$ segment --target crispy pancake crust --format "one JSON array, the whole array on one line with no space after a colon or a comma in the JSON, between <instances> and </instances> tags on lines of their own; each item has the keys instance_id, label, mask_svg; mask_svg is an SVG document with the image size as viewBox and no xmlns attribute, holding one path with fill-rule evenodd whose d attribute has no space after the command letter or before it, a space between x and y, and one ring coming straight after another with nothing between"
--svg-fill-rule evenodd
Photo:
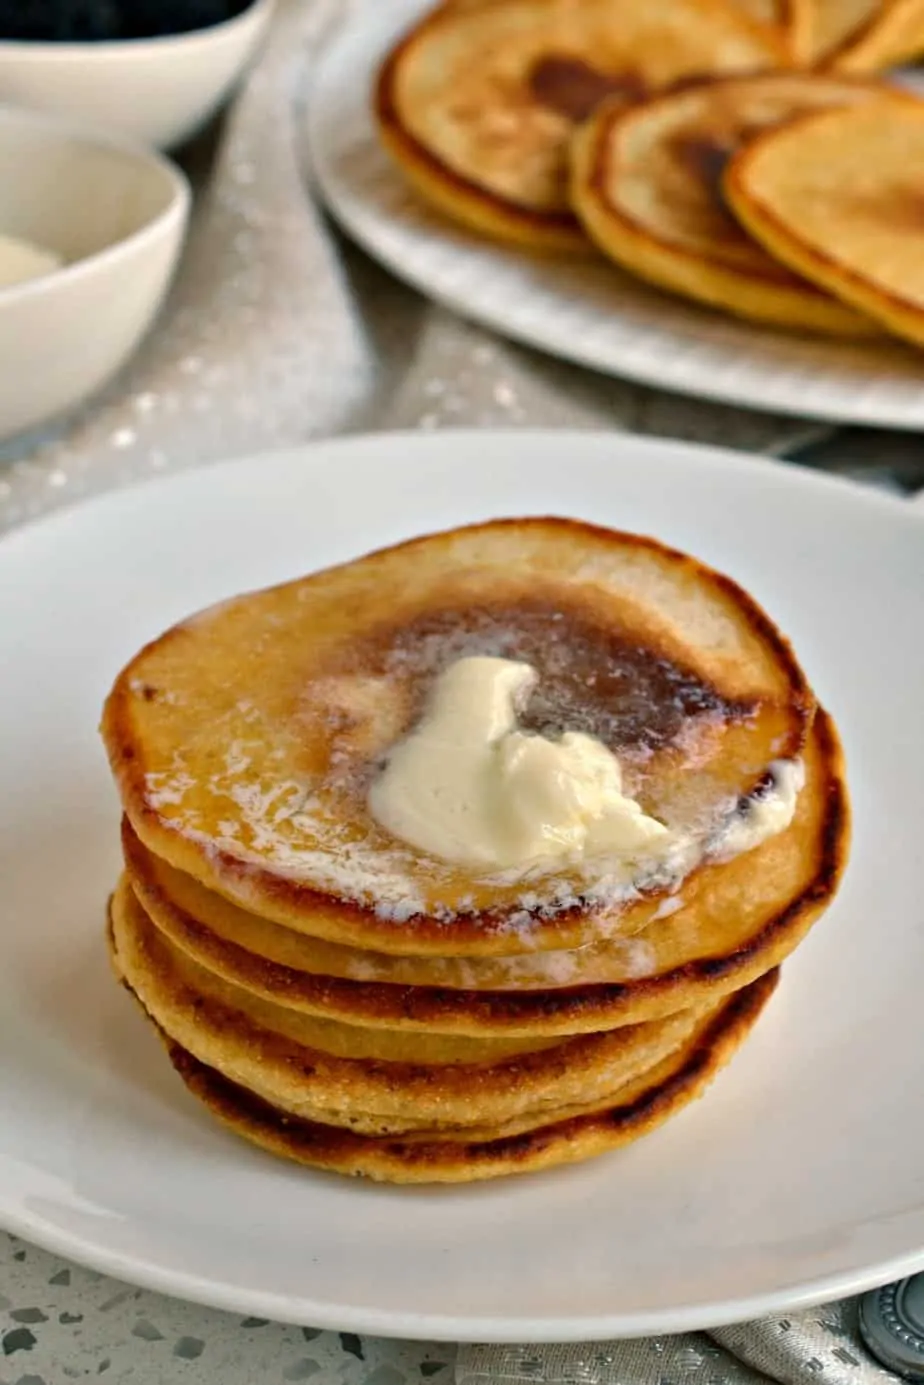
<instances>
[{"instance_id":1,"label":"crispy pancake crust","mask_svg":"<svg viewBox=\"0 0 924 1385\"><path fill-rule=\"evenodd\" d=\"M573 127L605 92L619 90L629 99L695 72L761 69L785 61L785 47L773 31L717 0L662 0L654 8L605 0L514 0L503 5L453 4L438 7L405 36L385 61L375 89L374 110L383 144L418 192L450 217L490 237L544 250L587 249L585 238L566 201L566 146Z\"/></svg>"},{"instance_id":2,"label":"crispy pancake crust","mask_svg":"<svg viewBox=\"0 0 924 1385\"><path fill-rule=\"evenodd\" d=\"M572 521L531 519L491 523L416 540L287 585L240 598L176 627L144 649L119 676L104 710L102 731L127 816L148 850L249 911L299 931L353 947L411 955L495 956L576 947L604 936L632 933L659 908L666 886L651 885L636 899L587 903L584 886L560 872L528 884L478 877L403 848L368 818L363 790L380 757L412 724L434 673L461 653L503 652L535 662L540 677L533 715L541 729L584 728L602 737L638 777L638 796L649 811L694 813L760 789L770 759L799 755L814 715L814 697L788 644L757 604L731 580L656 542Z\"/></svg>"},{"instance_id":3,"label":"crispy pancake crust","mask_svg":"<svg viewBox=\"0 0 924 1385\"><path fill-rule=\"evenodd\" d=\"M257 998L206 971L172 947L149 921L123 878L113 897L109 914L113 965L160 1028L198 1058L290 1114L319 1118L319 1112L330 1112L334 1123L355 1128L391 1129L498 1124L532 1117L547 1110L600 1102L663 1060L704 1026L721 1001L709 1000L702 1009L639 1025L566 1039L534 1051L454 1064L428 1063L428 1035L420 1035L416 1061L390 1061L382 1057L341 1057L299 1040L298 1013Z\"/></svg>"},{"instance_id":4,"label":"crispy pancake crust","mask_svg":"<svg viewBox=\"0 0 924 1385\"><path fill-rule=\"evenodd\" d=\"M784 127L762 135L732 159L725 173L725 192L740 222L774 255L849 304L877 319L890 331L918 345L924 342L924 282L919 190L915 171L924 159L924 101L908 96L901 99L804 117ZM823 199L817 196L819 186L827 190Z\"/></svg>"},{"instance_id":5,"label":"crispy pancake crust","mask_svg":"<svg viewBox=\"0 0 924 1385\"><path fill-rule=\"evenodd\" d=\"M162 933L174 944L213 972L259 996L314 1014L362 1025L474 1035L561 1035L592 1031L664 1016L734 991L779 964L793 950L830 903L846 866L850 821L842 752L835 728L826 713L818 711L806 755L807 779L787 841L772 838L753 854L753 872L785 884L774 908L742 908L748 891L748 863L739 858L718 870L713 883L700 879L688 887L696 897L701 890L708 902L691 899L686 918L682 909L655 921L642 939L650 949L654 974L609 984L571 985L545 990L482 991L358 981L314 974L257 955L222 937L176 907L146 870L127 855L133 886Z\"/></svg>"},{"instance_id":6,"label":"crispy pancake crust","mask_svg":"<svg viewBox=\"0 0 924 1385\"><path fill-rule=\"evenodd\" d=\"M417 957L350 948L270 922L244 910L156 856L142 844L127 818L122 816L122 840L125 863L132 885L146 910L169 936L183 933L187 920L248 953L299 972L363 982L378 981L401 985L449 987L455 989L547 989L551 986L631 978L646 964L647 948L628 933L571 951L531 951L512 956L474 958L447 956ZM645 923L642 914L638 921L640 931Z\"/></svg>"},{"instance_id":7,"label":"crispy pancake crust","mask_svg":"<svg viewBox=\"0 0 924 1385\"><path fill-rule=\"evenodd\" d=\"M271 1153L307 1165L341 1173L401 1184L464 1182L542 1170L587 1159L622 1146L649 1133L692 1100L700 1096L750 1032L778 981L774 971L730 999L694 1047L669 1060L610 1109L537 1128L514 1136L478 1142L374 1139L322 1124L290 1118L207 1067L174 1042L164 1038L172 1063L190 1091L228 1128Z\"/></svg>"},{"instance_id":8,"label":"crispy pancake crust","mask_svg":"<svg viewBox=\"0 0 924 1385\"><path fill-rule=\"evenodd\" d=\"M631 108L604 102L577 135L572 146L572 201L587 230L603 252L625 268L662 287L752 320L836 335L878 335L880 326L779 264L744 232L728 211L721 189L722 170L734 150L761 130L813 109L894 97L894 88L854 79L790 72L743 78L712 79L683 86Z\"/></svg>"}]
</instances>

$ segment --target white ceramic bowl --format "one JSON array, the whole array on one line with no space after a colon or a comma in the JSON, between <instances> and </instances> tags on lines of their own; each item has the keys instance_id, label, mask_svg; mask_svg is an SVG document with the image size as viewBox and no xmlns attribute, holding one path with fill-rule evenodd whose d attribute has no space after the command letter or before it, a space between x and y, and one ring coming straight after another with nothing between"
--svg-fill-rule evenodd
<instances>
[{"instance_id":1,"label":"white ceramic bowl","mask_svg":"<svg viewBox=\"0 0 924 1385\"><path fill-rule=\"evenodd\" d=\"M162 303L180 256L191 200L186 178L160 155L101 135L84 134L56 116L0 106L0 232L51 250L65 260L64 266L46 275L0 291L0 438L12 436L65 411L103 385L127 360L152 323Z\"/></svg>"},{"instance_id":2,"label":"white ceramic bowl","mask_svg":"<svg viewBox=\"0 0 924 1385\"><path fill-rule=\"evenodd\" d=\"M249 62L268 25L275 0L254 0L247 10L228 22L177 36L108 42L67 43L0 40L0 101L51 110L79 121L110 128L129 138L167 150L195 134L222 105Z\"/></svg>"}]
</instances>

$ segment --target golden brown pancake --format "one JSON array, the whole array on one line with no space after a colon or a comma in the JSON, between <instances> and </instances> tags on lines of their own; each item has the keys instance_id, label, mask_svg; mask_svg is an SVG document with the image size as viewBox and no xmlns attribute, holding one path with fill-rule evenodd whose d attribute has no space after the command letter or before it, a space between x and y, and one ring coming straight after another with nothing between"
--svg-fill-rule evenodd
<instances>
[{"instance_id":1,"label":"golden brown pancake","mask_svg":"<svg viewBox=\"0 0 924 1385\"><path fill-rule=\"evenodd\" d=\"M781 27L784 20L784 14L785 6L777 0L734 0L735 4L753 21L772 27Z\"/></svg>"},{"instance_id":2,"label":"golden brown pancake","mask_svg":"<svg viewBox=\"0 0 924 1385\"><path fill-rule=\"evenodd\" d=\"M368 787L392 745L412 727L439 672L462 655L499 653L535 665L539 682L521 718L527 730L588 730L619 756L630 791L647 811L705 844L766 786L770 762L800 756L814 715L815 700L789 645L754 601L730 580L655 542L562 519L493 522L420 539L279 587L241 597L177 626L143 650L120 675L104 708L103 733L126 813L147 849L251 913L309 935L354 948L413 956L509 956L532 950L570 949L609 937L630 937L651 923L679 882L651 872L626 890L609 886L608 862L593 863L591 876L578 863L523 878L465 870L403 846L374 822L365 803Z\"/></svg>"},{"instance_id":3,"label":"golden brown pancake","mask_svg":"<svg viewBox=\"0 0 924 1385\"><path fill-rule=\"evenodd\" d=\"M306 1164L397 1182L467 1181L582 1159L640 1136L700 1092L745 1035L777 982L777 968L831 901L846 861L849 815L840 742L786 641L751 598L727 578L656 542L563 519L491 522L414 541L199 613L148 645L120 674L104 709L103 734L122 801L124 873L109 904L109 947L113 969L159 1032L185 1082L221 1120L260 1145ZM522 729L543 735L589 732L617 755L627 793L671 830L668 857L573 855L503 871L460 867L400 842L377 823L368 805L369 789L399 740L415 727L443 671L469 655L495 655L531 664L537 680L515 711Z\"/></svg>"},{"instance_id":4,"label":"golden brown pancake","mask_svg":"<svg viewBox=\"0 0 924 1385\"><path fill-rule=\"evenodd\" d=\"M731 161L725 177L726 194L740 220L776 257L855 308L869 314L890 331L918 345L924 342L924 207L919 170L924 159L924 102L908 97L810 116L759 137Z\"/></svg>"},{"instance_id":5,"label":"golden brown pancake","mask_svg":"<svg viewBox=\"0 0 924 1385\"><path fill-rule=\"evenodd\" d=\"M825 66L838 51L848 46L853 37L866 32L879 17L883 9L883 0L806 0L806 16L804 21L805 43L805 59L810 66Z\"/></svg>"},{"instance_id":6,"label":"golden brown pancake","mask_svg":"<svg viewBox=\"0 0 924 1385\"><path fill-rule=\"evenodd\" d=\"M487 1037L565 1035L644 1021L705 1004L754 980L786 958L829 904L842 876L848 851L849 815L842 754L833 723L819 710L805 754L806 780L791 827L745 856L702 870L683 887L679 898L634 941L634 973L600 984L598 970L606 956L606 943L595 954L590 974L597 982L576 982L582 971L547 976L545 990L522 989L517 973L503 977L507 990L482 990L341 978L312 971L311 938L217 909L206 926L180 909L164 891L147 855L133 849L130 833L126 838L129 875L147 913L170 942L209 970L253 994L308 1014L331 1017L362 1026ZM452 978L471 987L479 967L486 967L483 979L497 984L499 967L527 959L466 959ZM409 968L414 959L381 957L380 975L393 975L386 967ZM426 959L415 964L445 967L450 959Z\"/></svg>"},{"instance_id":7,"label":"golden brown pancake","mask_svg":"<svg viewBox=\"0 0 924 1385\"><path fill-rule=\"evenodd\" d=\"M751 20L767 27L781 45L788 59L799 61L804 60L806 49L808 16L807 12L812 0L735 0L736 4Z\"/></svg>"},{"instance_id":8,"label":"golden brown pancake","mask_svg":"<svg viewBox=\"0 0 924 1385\"><path fill-rule=\"evenodd\" d=\"M366 982L381 981L398 984L483 989L497 988L540 989L583 981L629 979L648 966L648 949L627 934L569 951L533 951L502 957L407 956L352 948L292 930L249 913L150 852L139 840L127 818L123 818L122 835L125 862L132 884L145 908L171 936L184 929L184 919L259 957L302 972ZM672 913L678 901L669 901Z\"/></svg>"},{"instance_id":9,"label":"golden brown pancake","mask_svg":"<svg viewBox=\"0 0 924 1385\"><path fill-rule=\"evenodd\" d=\"M813 61L812 57L813 27L814 20L813 7L816 0L789 0L785 32L790 57L798 66L811 66Z\"/></svg>"},{"instance_id":10,"label":"golden brown pancake","mask_svg":"<svg viewBox=\"0 0 924 1385\"><path fill-rule=\"evenodd\" d=\"M329 1125L290 1117L208 1067L171 1040L164 1038L173 1064L187 1086L225 1126L273 1154L326 1170L396 1183L465 1182L539 1170L583 1160L620 1147L649 1133L702 1093L746 1037L777 983L775 971L728 1000L708 1027L650 1073L624 1088L615 1104L606 1109L512 1135L470 1142L460 1139L375 1139Z\"/></svg>"},{"instance_id":11,"label":"golden brown pancake","mask_svg":"<svg viewBox=\"0 0 924 1385\"><path fill-rule=\"evenodd\" d=\"M612 1044L613 1036L591 1036L559 1046L557 1069L539 1054L490 1066L427 1069L415 1064L334 1060L263 1029L240 1012L195 992L174 972L153 930L140 919L130 891L122 886L112 900L109 946L114 968L161 1035L180 1074L221 1120L267 1148L322 1167L394 1181L461 1181L575 1161L615 1147L645 1133L700 1092L746 1034L777 982L775 972L694 1020L642 1027L658 1033L655 1041L624 1033L623 1053L615 1052L610 1092L581 1084L580 1067L595 1045ZM199 1057L174 1037L177 1031L190 1037ZM574 1072L564 1055L577 1046L580 1051ZM373 1092L385 1109L379 1115L367 1104ZM554 1093L571 1095L572 1101L556 1102ZM268 1092L282 1099L284 1106L266 1099ZM205 1051L219 1066L203 1061Z\"/></svg>"},{"instance_id":12,"label":"golden brown pancake","mask_svg":"<svg viewBox=\"0 0 924 1385\"><path fill-rule=\"evenodd\" d=\"M502 4L452 4L438 7L401 40L383 65L375 95L375 113L383 144L418 192L449 217L491 237L542 249L585 249L587 243L567 201L567 146L574 129L606 95L632 100L694 74L758 70L779 65L786 59L783 43L773 31L722 0L661 0L648 6L632 0L507 0Z\"/></svg>"},{"instance_id":13,"label":"golden brown pancake","mask_svg":"<svg viewBox=\"0 0 924 1385\"><path fill-rule=\"evenodd\" d=\"M811 0L808 28L810 54L808 60L819 66L842 72L864 73L878 71L918 56L924 46L924 3L920 0Z\"/></svg>"},{"instance_id":14,"label":"golden brown pancake","mask_svg":"<svg viewBox=\"0 0 924 1385\"><path fill-rule=\"evenodd\" d=\"M878 325L778 262L743 230L727 207L722 191L722 172L732 153L761 131L807 111L876 100L902 100L890 88L871 82L787 71L742 78L711 79L663 94L630 108L605 102L577 135L572 147L572 202L592 238L607 257L658 286L743 317L771 324L836 335L863 336L880 332Z\"/></svg>"},{"instance_id":15,"label":"golden brown pancake","mask_svg":"<svg viewBox=\"0 0 924 1385\"><path fill-rule=\"evenodd\" d=\"M681 1013L659 1021L576 1037L522 1053L491 1055L491 1042L481 1045L488 1053L475 1061L432 1062L427 1036L419 1036L414 1060L361 1053L378 1036L357 1034L353 1057L343 1057L305 1041L319 1036L283 1005L258 1000L193 963L158 933L123 880L113 896L111 911L112 954L117 971L161 1029L199 1059L285 1112L373 1133L403 1133L409 1130L538 1123L548 1112L603 1103L642 1072L657 1065L701 1028L722 1003L718 999L697 1011Z\"/></svg>"}]
</instances>

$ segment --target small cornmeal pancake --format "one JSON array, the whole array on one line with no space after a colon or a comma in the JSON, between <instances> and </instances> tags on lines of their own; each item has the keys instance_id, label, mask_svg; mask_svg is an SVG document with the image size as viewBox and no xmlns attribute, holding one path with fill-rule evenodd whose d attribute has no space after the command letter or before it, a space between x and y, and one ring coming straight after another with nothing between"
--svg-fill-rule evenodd
<instances>
[{"instance_id":1,"label":"small cornmeal pancake","mask_svg":"<svg viewBox=\"0 0 924 1385\"><path fill-rule=\"evenodd\" d=\"M399 1047L393 1050L381 1032L340 1039L340 1048L352 1047L356 1056L344 1057L312 1043L332 1034L279 1005L260 1000L206 971L168 943L151 924L123 878L112 899L110 919L112 955L117 972L159 1027L196 1057L289 1114L318 1119L370 1133L397 1133L425 1128L495 1125L515 1121L538 1124L548 1111L600 1103L686 1043L720 1001L655 1022L572 1038L530 1051L494 1055L491 1042L460 1044L460 1055L469 1061L431 1062L427 1036L394 1036ZM401 1047L413 1051L416 1039L417 1056L391 1057ZM470 1054L481 1047L484 1056L473 1060Z\"/></svg>"},{"instance_id":2,"label":"small cornmeal pancake","mask_svg":"<svg viewBox=\"0 0 924 1385\"><path fill-rule=\"evenodd\" d=\"M820 67L837 71L859 73L880 71L919 55L924 47L924 5L921 0L811 0L807 25L809 44L809 61Z\"/></svg>"},{"instance_id":3,"label":"small cornmeal pancake","mask_svg":"<svg viewBox=\"0 0 924 1385\"><path fill-rule=\"evenodd\" d=\"M849 813L842 755L834 726L824 712L818 711L805 754L805 782L791 827L745 856L700 870L641 935L631 941L632 966L626 966L624 948L602 944L585 954L547 954L555 960L542 989L525 989L517 969L527 958L465 959L380 958L372 973L390 980L354 980L316 973L313 940L232 910L215 910L209 928L179 908L159 886L157 874L126 837L129 878L146 911L163 937L206 969L250 993L303 1013L334 1018L365 1027L484 1037L565 1035L642 1022L706 1004L754 980L787 957L830 903L843 872L848 849ZM410 967L433 964L435 977L471 988L408 983ZM322 946L317 962L330 964L330 948ZM482 981L507 989L470 989Z\"/></svg>"},{"instance_id":4,"label":"small cornmeal pancake","mask_svg":"<svg viewBox=\"0 0 924 1385\"><path fill-rule=\"evenodd\" d=\"M103 734L126 814L147 849L255 915L349 947L414 956L497 956L576 947L606 937L630 936L649 923L684 879L717 855L751 805L775 789L774 767L798 761L814 716L815 700L791 649L765 613L733 581L654 541L564 519L498 521L419 539L286 585L235 599L179 625L143 650L119 676L104 708ZM536 684L518 713L521 729L553 738L571 730L593 736L619 758L625 790L683 846L683 867L603 853L500 871L464 867L414 849L387 832L369 812L368 794L394 746L415 727L438 679L461 658L476 655L500 657L532 666Z\"/></svg>"},{"instance_id":5,"label":"small cornmeal pancake","mask_svg":"<svg viewBox=\"0 0 924 1385\"><path fill-rule=\"evenodd\" d=\"M654 284L741 316L767 323L837 335L861 336L881 332L879 326L779 263L743 230L726 206L722 192L722 172L733 151L762 130L807 111L890 98L890 88L871 82L793 72L706 81L655 97L632 108L604 103L580 131L572 145L572 201L588 232L608 257Z\"/></svg>"},{"instance_id":6,"label":"small cornmeal pancake","mask_svg":"<svg viewBox=\"0 0 924 1385\"><path fill-rule=\"evenodd\" d=\"M631 0L507 0L503 3L449 4L430 14L399 43L382 67L375 96L375 112L382 141L415 188L445 214L492 237L548 249L585 248L586 241L568 203L566 148L572 132L604 96L618 94L629 101L692 74L756 70L780 65L786 57L779 37L724 0L661 0L650 5Z\"/></svg>"},{"instance_id":7,"label":"small cornmeal pancake","mask_svg":"<svg viewBox=\"0 0 924 1385\"><path fill-rule=\"evenodd\" d=\"M436 1064L496 1062L500 1059L546 1048L561 1041L556 1037L475 1037L378 1026L373 1027L312 1014L299 1006L289 1006L284 995L269 998L209 969L207 963L173 941L170 929L157 929L159 937L150 943L149 952L160 946L159 955L169 959L171 971L190 988L216 1001L244 1012L257 1022L298 1043L344 1059L365 1059ZM113 895L113 909L123 928L135 928L147 936L156 925L144 902L144 891L137 888L126 871ZM291 933L292 941L311 945L313 941ZM288 931L269 924L282 934ZM322 949L333 945L319 943Z\"/></svg>"},{"instance_id":8,"label":"small cornmeal pancake","mask_svg":"<svg viewBox=\"0 0 924 1385\"><path fill-rule=\"evenodd\" d=\"M885 6L884 0L804 0L806 12L802 23L805 41L804 59L811 66L825 65L842 49L847 47L853 37L867 32L880 16Z\"/></svg>"},{"instance_id":9,"label":"small cornmeal pancake","mask_svg":"<svg viewBox=\"0 0 924 1385\"><path fill-rule=\"evenodd\" d=\"M736 5L752 20L764 25L772 31L777 42L781 43L787 57L792 60L801 61L805 55L807 43L808 10L811 0L735 0Z\"/></svg>"},{"instance_id":10,"label":"small cornmeal pancake","mask_svg":"<svg viewBox=\"0 0 924 1385\"><path fill-rule=\"evenodd\" d=\"M924 224L919 171L924 163L924 102L908 97L900 101L876 102L803 118L788 126L760 136L730 162L725 179L726 195L742 223L776 257L854 307L872 316L890 331L917 344L924 344Z\"/></svg>"},{"instance_id":11,"label":"small cornmeal pancake","mask_svg":"<svg viewBox=\"0 0 924 1385\"><path fill-rule=\"evenodd\" d=\"M478 1141L435 1139L396 1140L371 1138L323 1124L292 1118L200 1062L175 1042L165 1039L172 1063L191 1092L228 1128L270 1152L308 1166L395 1183L458 1183L535 1171L580 1161L620 1147L651 1132L703 1092L747 1036L777 983L775 972L730 999L706 1026L663 1063L625 1088L608 1108L516 1134Z\"/></svg>"}]
</instances>

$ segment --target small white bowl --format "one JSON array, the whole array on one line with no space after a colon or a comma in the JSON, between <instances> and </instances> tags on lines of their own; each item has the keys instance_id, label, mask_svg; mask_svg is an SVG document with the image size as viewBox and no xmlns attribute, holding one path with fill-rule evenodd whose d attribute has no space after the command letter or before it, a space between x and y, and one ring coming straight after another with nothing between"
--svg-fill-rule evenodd
<instances>
[{"instance_id":1,"label":"small white bowl","mask_svg":"<svg viewBox=\"0 0 924 1385\"><path fill-rule=\"evenodd\" d=\"M63 257L64 266L38 278L0 290L0 438L10 437L67 410L105 384L128 359L156 317L179 260L192 199L185 177L159 154L101 135L84 133L53 115L0 106L0 233L34 244Z\"/></svg>"},{"instance_id":2,"label":"small white bowl","mask_svg":"<svg viewBox=\"0 0 924 1385\"><path fill-rule=\"evenodd\" d=\"M57 112L74 120L112 129L125 137L163 149L170 149L194 135L222 105L249 62L266 30L275 0L255 0L243 13L224 23L175 36L95 42L49 42L0 40L0 100Z\"/></svg>"}]
</instances>

